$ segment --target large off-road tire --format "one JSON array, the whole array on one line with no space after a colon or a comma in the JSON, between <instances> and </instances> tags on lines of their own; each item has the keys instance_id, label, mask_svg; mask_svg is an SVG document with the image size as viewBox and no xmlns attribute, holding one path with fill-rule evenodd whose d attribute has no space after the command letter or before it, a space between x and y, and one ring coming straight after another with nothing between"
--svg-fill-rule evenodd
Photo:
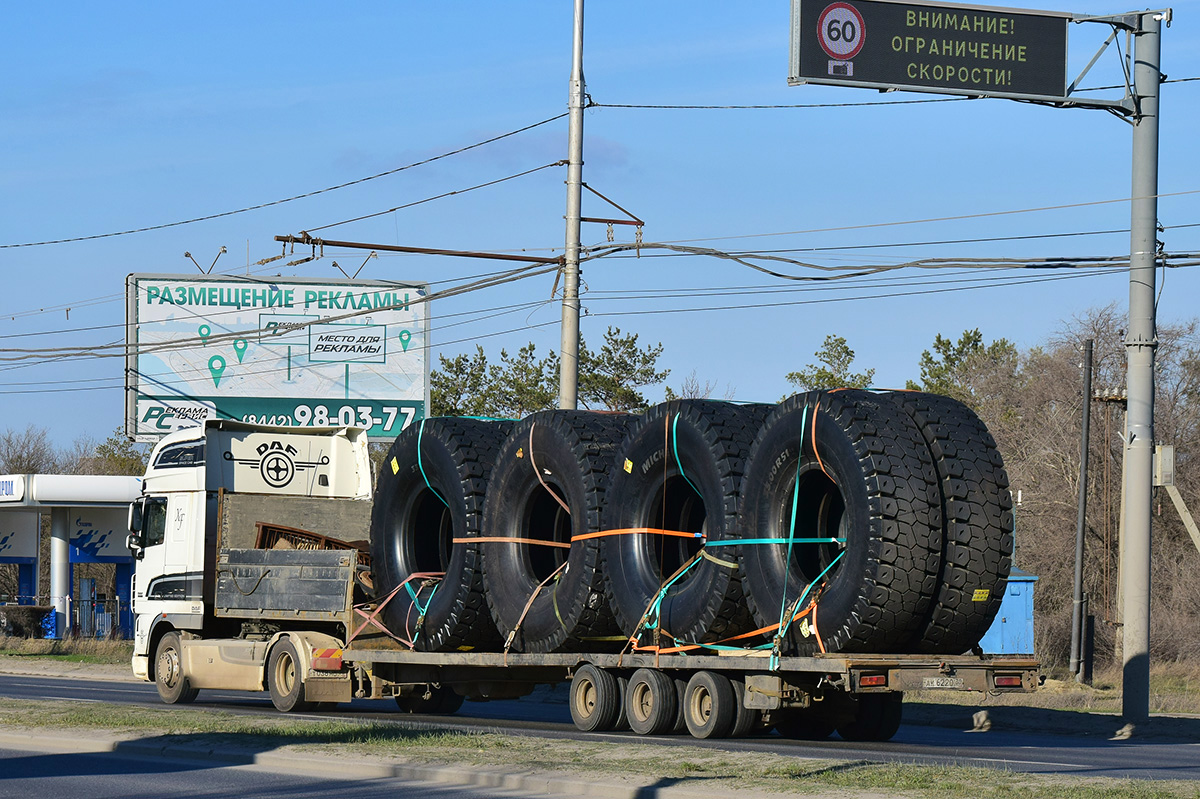
<instances>
[{"instance_id":1,"label":"large off-road tire","mask_svg":"<svg viewBox=\"0 0 1200 799\"><path fill-rule=\"evenodd\" d=\"M464 647L495 649L501 642L484 600L479 544L460 541L479 536L483 506L496 453L513 423L444 417L424 420L400 433L385 456L377 485L370 532L375 583L380 600L415 573L445 573L442 579L417 579L409 584L418 597L416 602L406 588L398 591L387 604L382 615L389 629L412 642L422 651L454 651Z\"/></svg>"},{"instance_id":2,"label":"large off-road tire","mask_svg":"<svg viewBox=\"0 0 1200 799\"><path fill-rule=\"evenodd\" d=\"M1011 566L1013 547L1013 516L1009 483L998 448L983 422L969 407L949 397L915 392L896 392L891 395L918 425L931 453L938 474L942 505L944 554L939 589L924 626L913 639L913 652L958 655L975 646L987 631L1000 607Z\"/></svg>"},{"instance_id":3,"label":"large off-road tire","mask_svg":"<svg viewBox=\"0 0 1200 799\"><path fill-rule=\"evenodd\" d=\"M312 709L313 703L304 699L304 683L302 677L302 668L297 651L291 640L285 637L280 639L272 649L268 658L267 671L267 681L269 694L274 706L281 712L300 712Z\"/></svg>"},{"instance_id":4,"label":"large off-road tire","mask_svg":"<svg viewBox=\"0 0 1200 799\"><path fill-rule=\"evenodd\" d=\"M482 532L485 539L481 546L485 593L494 621L513 651L535 653L559 651L602 651L621 647L619 633L604 594L599 538L578 540L579 536L600 531L600 518L616 448L635 417L623 414L603 414L580 411L547 411L534 414L517 423L498 454L483 512Z\"/></svg>"},{"instance_id":5,"label":"large off-road tire","mask_svg":"<svg viewBox=\"0 0 1200 799\"><path fill-rule=\"evenodd\" d=\"M777 625L785 608L791 608L811 584L804 606L816 597L815 626L812 612L790 626L783 648L785 654L807 655L819 651L819 639L828 652L897 652L909 644L929 611L940 567L940 502L932 459L915 423L891 400L859 389L799 394L780 404L764 423L753 448L745 475L740 516L740 539L839 539L835 542L791 544L779 544L749 543L739 548L747 599L759 626Z\"/></svg>"},{"instance_id":6,"label":"large off-road tire","mask_svg":"<svg viewBox=\"0 0 1200 799\"><path fill-rule=\"evenodd\" d=\"M626 437L615 459L619 467L614 472L602 518L605 530L650 528L705 535L710 544L735 537L737 506L746 458L758 429L771 407L702 400L675 400L652 407ZM657 624L683 643L711 643L752 629L752 618L744 601L741 575L733 546L709 546L710 556L695 562L667 591L658 606ZM604 570L609 597L623 632L632 636L666 581L704 547L704 540L645 533L611 535L603 539Z\"/></svg>"},{"instance_id":7,"label":"large off-road tire","mask_svg":"<svg viewBox=\"0 0 1200 799\"><path fill-rule=\"evenodd\" d=\"M157 689L162 701L168 704L186 704L194 702L200 690L191 686L184 669L180 635L176 632L169 632L162 636L156 649L155 662L155 680Z\"/></svg>"}]
</instances>

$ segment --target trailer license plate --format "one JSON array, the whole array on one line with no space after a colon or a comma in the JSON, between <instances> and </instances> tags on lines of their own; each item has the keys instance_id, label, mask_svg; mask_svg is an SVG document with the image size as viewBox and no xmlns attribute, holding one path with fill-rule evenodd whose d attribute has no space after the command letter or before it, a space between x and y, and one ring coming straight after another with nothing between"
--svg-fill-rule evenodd
<instances>
[{"instance_id":1,"label":"trailer license plate","mask_svg":"<svg viewBox=\"0 0 1200 799\"><path fill-rule=\"evenodd\" d=\"M960 677L925 677L923 680L923 688L928 689L958 689L964 687L964 679Z\"/></svg>"}]
</instances>

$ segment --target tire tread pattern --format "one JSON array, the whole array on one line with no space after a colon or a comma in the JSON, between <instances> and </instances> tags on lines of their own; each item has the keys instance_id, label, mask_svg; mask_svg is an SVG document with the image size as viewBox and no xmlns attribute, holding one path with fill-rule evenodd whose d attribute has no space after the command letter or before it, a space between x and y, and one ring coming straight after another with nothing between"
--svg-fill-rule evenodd
<instances>
[{"instance_id":1,"label":"tire tread pattern","mask_svg":"<svg viewBox=\"0 0 1200 799\"><path fill-rule=\"evenodd\" d=\"M987 631L1000 607L1011 566L1013 547L1013 516L1009 481L996 443L979 417L966 405L950 397L916 392L895 392L892 396L918 425L928 446L938 472L944 523L943 569L936 596L925 625L913 640L914 652L934 654L961 654L976 645ZM976 591L987 591L987 598L975 602Z\"/></svg>"}]
</instances>

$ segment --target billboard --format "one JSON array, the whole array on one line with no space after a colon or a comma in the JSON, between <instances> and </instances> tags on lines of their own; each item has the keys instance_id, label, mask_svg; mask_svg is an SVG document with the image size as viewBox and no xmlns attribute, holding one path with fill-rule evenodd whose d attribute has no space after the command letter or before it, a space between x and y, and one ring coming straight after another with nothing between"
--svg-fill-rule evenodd
<instances>
[{"instance_id":1,"label":"billboard","mask_svg":"<svg viewBox=\"0 0 1200 799\"><path fill-rule=\"evenodd\" d=\"M950 4L880 0L793 0L789 84L813 83L995 97L1060 100L1067 96L1067 26L1073 16L1063 13Z\"/></svg>"},{"instance_id":2,"label":"billboard","mask_svg":"<svg viewBox=\"0 0 1200 799\"><path fill-rule=\"evenodd\" d=\"M72 563L102 562L121 562L131 560L132 556L126 545L128 508L77 508L72 510L72 520L69 534L70 552L69 556Z\"/></svg>"},{"instance_id":3,"label":"billboard","mask_svg":"<svg viewBox=\"0 0 1200 799\"><path fill-rule=\"evenodd\" d=\"M38 557L40 518L37 511L17 511L13 512L0 513L0 563L9 563L31 561Z\"/></svg>"},{"instance_id":4,"label":"billboard","mask_svg":"<svg viewBox=\"0 0 1200 799\"><path fill-rule=\"evenodd\" d=\"M390 440L415 419L423 418L428 406L428 323L427 284L356 280L329 280L196 275L130 274L127 279L126 433L141 441L153 441L173 431L214 417L281 426L350 425L367 428L370 439Z\"/></svg>"}]
</instances>

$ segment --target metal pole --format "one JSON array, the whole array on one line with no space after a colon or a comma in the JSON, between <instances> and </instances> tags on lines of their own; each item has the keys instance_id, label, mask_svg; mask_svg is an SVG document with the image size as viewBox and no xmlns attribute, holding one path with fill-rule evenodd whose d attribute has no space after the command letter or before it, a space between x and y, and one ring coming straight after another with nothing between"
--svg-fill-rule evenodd
<instances>
[{"instance_id":1,"label":"metal pole","mask_svg":"<svg viewBox=\"0 0 1200 799\"><path fill-rule=\"evenodd\" d=\"M1145 722L1149 717L1149 685L1152 482L1154 442L1153 420L1154 392L1153 374L1156 344L1155 276L1158 176L1158 146L1160 66L1160 33L1164 12L1141 12L1135 44L1134 88L1136 108L1133 134L1129 332L1126 340L1128 405L1124 477L1126 496L1125 550L1123 563L1123 716L1128 723Z\"/></svg>"},{"instance_id":2,"label":"metal pole","mask_svg":"<svg viewBox=\"0 0 1200 799\"><path fill-rule=\"evenodd\" d=\"M1088 478L1090 413L1092 386L1093 341L1089 339L1085 342L1081 444L1077 514L1074 584L1070 658L1069 670L1077 676L1077 681L1083 677L1080 669L1082 646L1083 606L1084 602L1083 587L1087 485Z\"/></svg>"},{"instance_id":3,"label":"metal pole","mask_svg":"<svg viewBox=\"0 0 1200 799\"><path fill-rule=\"evenodd\" d=\"M70 523L70 509L65 507L52 507L51 513L50 580L50 597L55 619L55 638L62 639L68 637L69 623L68 608L68 597L71 591L70 580L69 549Z\"/></svg>"},{"instance_id":4,"label":"metal pole","mask_svg":"<svg viewBox=\"0 0 1200 799\"><path fill-rule=\"evenodd\" d=\"M572 68L569 86L569 123L565 255L563 268L564 288L562 310L560 360L560 387L559 408L572 409L577 408L578 359L580 335L579 268L583 150L583 118L585 87L583 72L583 38L584 0L575 0Z\"/></svg>"}]
</instances>

